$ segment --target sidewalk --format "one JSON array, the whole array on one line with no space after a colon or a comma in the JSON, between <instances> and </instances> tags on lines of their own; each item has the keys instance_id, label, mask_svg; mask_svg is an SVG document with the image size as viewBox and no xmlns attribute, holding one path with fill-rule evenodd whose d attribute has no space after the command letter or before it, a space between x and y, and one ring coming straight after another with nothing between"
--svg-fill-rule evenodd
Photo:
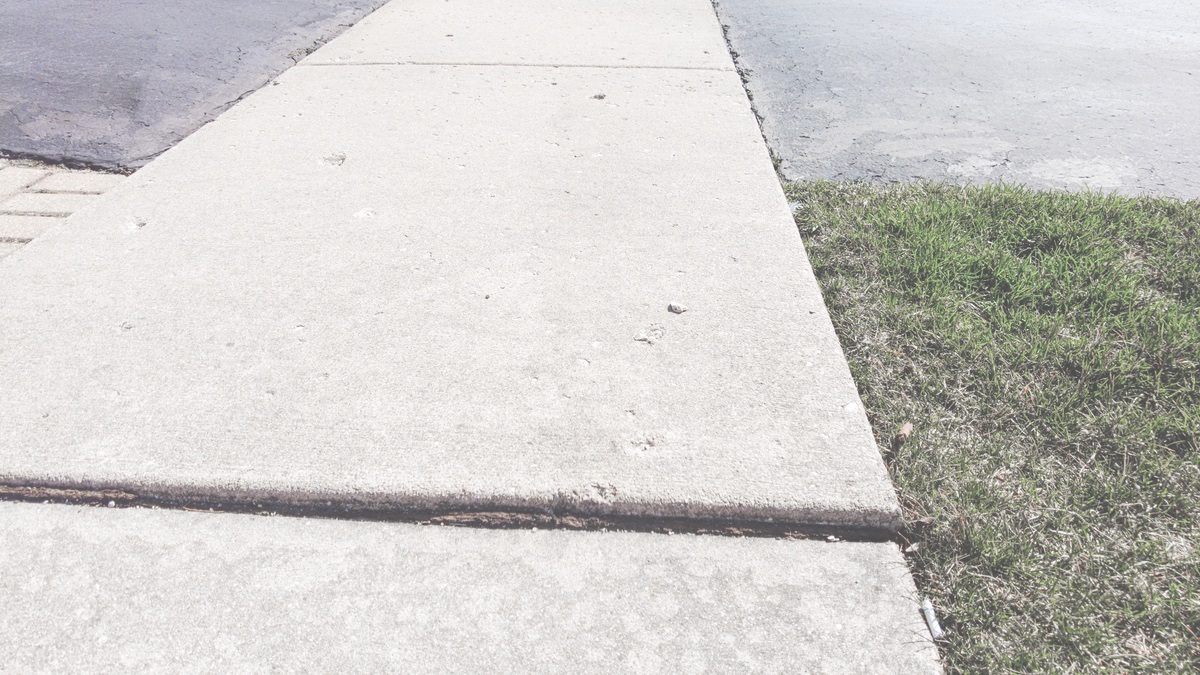
<instances>
[{"instance_id":1,"label":"sidewalk","mask_svg":"<svg viewBox=\"0 0 1200 675\"><path fill-rule=\"evenodd\" d=\"M399 1L385 7L0 264L0 364L12 384L0 392L0 482L12 486L120 490L137 500L220 507L421 515L482 510L595 517L600 522L735 522L746 528L834 529L874 538L899 525L896 500L759 132L709 4L699 0L646 4L609 0L586 4ZM421 526L114 510L82 511L30 504L9 508L8 541L41 540L40 559L10 553L0 560L7 572L62 593L43 613L72 612L68 580L37 571L61 563L161 622L187 621L195 606L155 603L184 578L203 597L243 596L227 567L216 571L183 554L255 529L244 583L259 589L247 612L284 601L333 617L334 626L296 625L294 652L260 651L266 663L314 664L341 635L362 629L367 640L395 639L372 618L426 610L404 586L379 587L396 561L353 542L363 532L386 532L416 550L439 546L429 565L394 570L408 582L449 589L439 569L473 568L454 583L491 598L490 574L500 574L515 597L543 597L549 607L592 594L618 593L633 577L666 585L648 597L718 597L694 622L677 625L647 600L620 606L638 639L676 628L697 644L764 645L750 665L769 670L936 670L936 655L919 619L917 598L895 544L570 532L536 535L457 529L441 544ZM572 626L606 626L605 603L577 606L571 622L549 625L555 650L530 637L532 615L442 599L447 616L489 617L472 635L481 649L438 663L443 636L415 622L405 650L382 653L364 667L572 667ZM322 544L312 561L361 560L376 576L348 571L343 594L306 594L284 581L293 553L275 543L311 527ZM662 561L631 577L580 576L577 585L548 590L537 574L503 571L577 567L578 556ZM186 649L171 637L136 648L124 637L122 657L104 645L73 646L99 667ZM722 577L741 580L714 596L688 586L697 560L715 557ZM713 622L709 611L781 603L813 612L763 611L745 623ZM685 669L678 643L663 641L650 651L665 669ZM617 641L628 670L658 670L625 640ZM232 637L232 663L262 632L248 624ZM116 570L102 561L105 547L121 549L131 564ZM106 626L120 614L103 602L94 615ZM161 575L163 560L182 565L177 576ZM471 546L501 557L470 557ZM843 573L852 558L862 574Z\"/></svg>"}]
</instances>

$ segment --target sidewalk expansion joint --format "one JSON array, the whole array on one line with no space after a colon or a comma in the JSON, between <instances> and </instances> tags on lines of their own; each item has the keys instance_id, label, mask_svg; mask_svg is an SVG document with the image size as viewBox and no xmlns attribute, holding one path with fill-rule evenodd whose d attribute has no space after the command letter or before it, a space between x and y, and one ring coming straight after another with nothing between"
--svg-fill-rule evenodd
<instances>
[{"instance_id":1,"label":"sidewalk expansion joint","mask_svg":"<svg viewBox=\"0 0 1200 675\"><path fill-rule=\"evenodd\" d=\"M597 515L567 511L541 510L436 509L381 505L337 503L333 502L301 504L277 499L223 498L218 502L215 497L182 498L140 494L123 489L58 487L0 484L0 502L50 503L91 507L164 509L201 512L450 526L496 529L547 529L589 531L617 531L674 534L864 542L905 542L903 534L882 527L817 525L708 518Z\"/></svg>"},{"instance_id":2,"label":"sidewalk expansion joint","mask_svg":"<svg viewBox=\"0 0 1200 675\"><path fill-rule=\"evenodd\" d=\"M429 66L462 67L499 67L522 68L565 68L619 70L665 70L727 72L736 72L734 68L724 68L700 66L663 66L641 65L584 64L498 62L448 62L426 61L356 61L341 63L301 63L296 67L334 67L357 66Z\"/></svg>"},{"instance_id":3,"label":"sidewalk expansion joint","mask_svg":"<svg viewBox=\"0 0 1200 675\"><path fill-rule=\"evenodd\" d=\"M28 194L68 195L97 196L104 194L103 191L77 190L38 189L35 182L33 187L25 189L24 192Z\"/></svg>"},{"instance_id":4,"label":"sidewalk expansion joint","mask_svg":"<svg viewBox=\"0 0 1200 675\"><path fill-rule=\"evenodd\" d=\"M71 212L30 211L6 210L0 210L0 216L12 216L35 217L58 218L65 218L71 215Z\"/></svg>"}]
</instances>

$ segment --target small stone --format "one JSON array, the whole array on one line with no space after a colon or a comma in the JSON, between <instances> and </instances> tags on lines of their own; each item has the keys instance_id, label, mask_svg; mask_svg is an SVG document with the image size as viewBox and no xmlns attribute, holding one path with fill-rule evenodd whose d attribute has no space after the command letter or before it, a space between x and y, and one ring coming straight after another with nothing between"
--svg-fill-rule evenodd
<instances>
[{"instance_id":1,"label":"small stone","mask_svg":"<svg viewBox=\"0 0 1200 675\"><path fill-rule=\"evenodd\" d=\"M669 312L676 314L681 314L689 310L687 307L677 303L670 303L667 308Z\"/></svg>"}]
</instances>

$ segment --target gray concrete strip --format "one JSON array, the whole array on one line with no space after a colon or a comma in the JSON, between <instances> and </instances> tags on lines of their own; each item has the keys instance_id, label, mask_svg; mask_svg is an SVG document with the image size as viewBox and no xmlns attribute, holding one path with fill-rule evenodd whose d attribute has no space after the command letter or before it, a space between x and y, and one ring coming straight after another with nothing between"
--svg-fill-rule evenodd
<instances>
[{"instance_id":1,"label":"gray concrete strip","mask_svg":"<svg viewBox=\"0 0 1200 675\"><path fill-rule=\"evenodd\" d=\"M864 0L719 0L716 4L770 142L786 177L899 181L926 179L971 183L1004 180L1041 188L1094 189L1200 198L1200 125L1194 121L1200 108L1200 4L1185 0L1133 3L1116 0L990 0L869 2Z\"/></svg>"},{"instance_id":2,"label":"gray concrete strip","mask_svg":"<svg viewBox=\"0 0 1200 675\"><path fill-rule=\"evenodd\" d=\"M159 0L6 0L0 4L0 152L112 168L136 168L175 143L246 94L263 85L314 48L381 4L382 0Z\"/></svg>"},{"instance_id":3,"label":"gray concrete strip","mask_svg":"<svg viewBox=\"0 0 1200 675\"><path fill-rule=\"evenodd\" d=\"M346 66L293 69L10 259L0 270L0 410L0 481L17 484L111 486L168 497L347 503L433 509L482 508L549 509L613 515L715 517L877 527L898 525L896 499L741 84L734 72L639 69ZM667 311L669 302L689 307L683 315Z\"/></svg>"},{"instance_id":4,"label":"gray concrete strip","mask_svg":"<svg viewBox=\"0 0 1200 675\"><path fill-rule=\"evenodd\" d=\"M406 0L387 4L350 31L302 61L304 65L360 63L420 63L570 65L629 67L733 68L710 4L693 0L582 0Z\"/></svg>"},{"instance_id":5,"label":"gray concrete strip","mask_svg":"<svg viewBox=\"0 0 1200 675\"><path fill-rule=\"evenodd\" d=\"M938 673L937 652L919 619L918 601L902 557L894 544L750 539L609 532L513 531L150 510L0 503L0 649L7 669L26 671L260 670L454 672L705 672Z\"/></svg>"}]
</instances>

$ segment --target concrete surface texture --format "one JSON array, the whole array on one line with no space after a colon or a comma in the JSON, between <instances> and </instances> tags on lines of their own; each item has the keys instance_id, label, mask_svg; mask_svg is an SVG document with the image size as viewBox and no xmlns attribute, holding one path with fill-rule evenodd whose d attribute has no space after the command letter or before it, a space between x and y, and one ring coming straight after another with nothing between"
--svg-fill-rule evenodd
<instances>
[{"instance_id":1,"label":"concrete surface texture","mask_svg":"<svg viewBox=\"0 0 1200 675\"><path fill-rule=\"evenodd\" d=\"M1194 121L1200 108L1200 4L1183 0L1146 3L1115 0L997 0L868 2L864 0L718 0L717 8L769 142L789 179L944 180L959 182L1007 181L1041 188L1090 189L1200 198L1200 125Z\"/></svg>"},{"instance_id":2,"label":"concrete surface texture","mask_svg":"<svg viewBox=\"0 0 1200 675\"><path fill-rule=\"evenodd\" d=\"M382 3L377 0L94 0L7 0L0 4L0 119L0 152L113 168L136 168L166 149L250 91L255 90L313 48Z\"/></svg>"},{"instance_id":3,"label":"concrete surface texture","mask_svg":"<svg viewBox=\"0 0 1200 675\"><path fill-rule=\"evenodd\" d=\"M527 44L536 52L605 12L562 12L554 25L514 14L527 40L512 44L492 39L492 57L474 40L459 65L444 51L439 64L395 65L366 54L359 64L297 66L0 265L0 366L9 382L0 392L0 480L13 484L118 487L143 494L193 499L339 503L425 509L494 508L644 516L716 517L891 528L899 523L896 499L751 110L731 62L713 63L724 44L707 0L690 0L663 9L664 25L645 23L640 13L609 13L571 67L515 66ZM393 20L360 25L326 48L338 56L402 32L411 15L395 11ZM481 3L440 2L422 5L428 34L452 34ZM586 59L617 43L636 67L595 67ZM664 54L657 37L687 28L689 51ZM488 25L497 35L512 31L500 14Z\"/></svg>"},{"instance_id":4,"label":"concrete surface texture","mask_svg":"<svg viewBox=\"0 0 1200 675\"><path fill-rule=\"evenodd\" d=\"M112 509L7 503L0 505L0 645L6 668L18 671L223 670L466 672L938 672L936 652L918 615L915 590L895 544L554 531L508 531L132 509Z\"/></svg>"},{"instance_id":5,"label":"concrete surface texture","mask_svg":"<svg viewBox=\"0 0 1200 675\"><path fill-rule=\"evenodd\" d=\"M61 167L30 162L0 159L0 260L60 222L67 216L124 180L124 176L108 173L65 169Z\"/></svg>"},{"instance_id":6,"label":"concrete surface texture","mask_svg":"<svg viewBox=\"0 0 1200 675\"><path fill-rule=\"evenodd\" d=\"M601 2L570 0L407 0L389 3L363 20L354 31L303 60L305 65L359 63L499 64L730 69L729 55L711 11L703 12L693 0L608 0Z\"/></svg>"}]
</instances>

